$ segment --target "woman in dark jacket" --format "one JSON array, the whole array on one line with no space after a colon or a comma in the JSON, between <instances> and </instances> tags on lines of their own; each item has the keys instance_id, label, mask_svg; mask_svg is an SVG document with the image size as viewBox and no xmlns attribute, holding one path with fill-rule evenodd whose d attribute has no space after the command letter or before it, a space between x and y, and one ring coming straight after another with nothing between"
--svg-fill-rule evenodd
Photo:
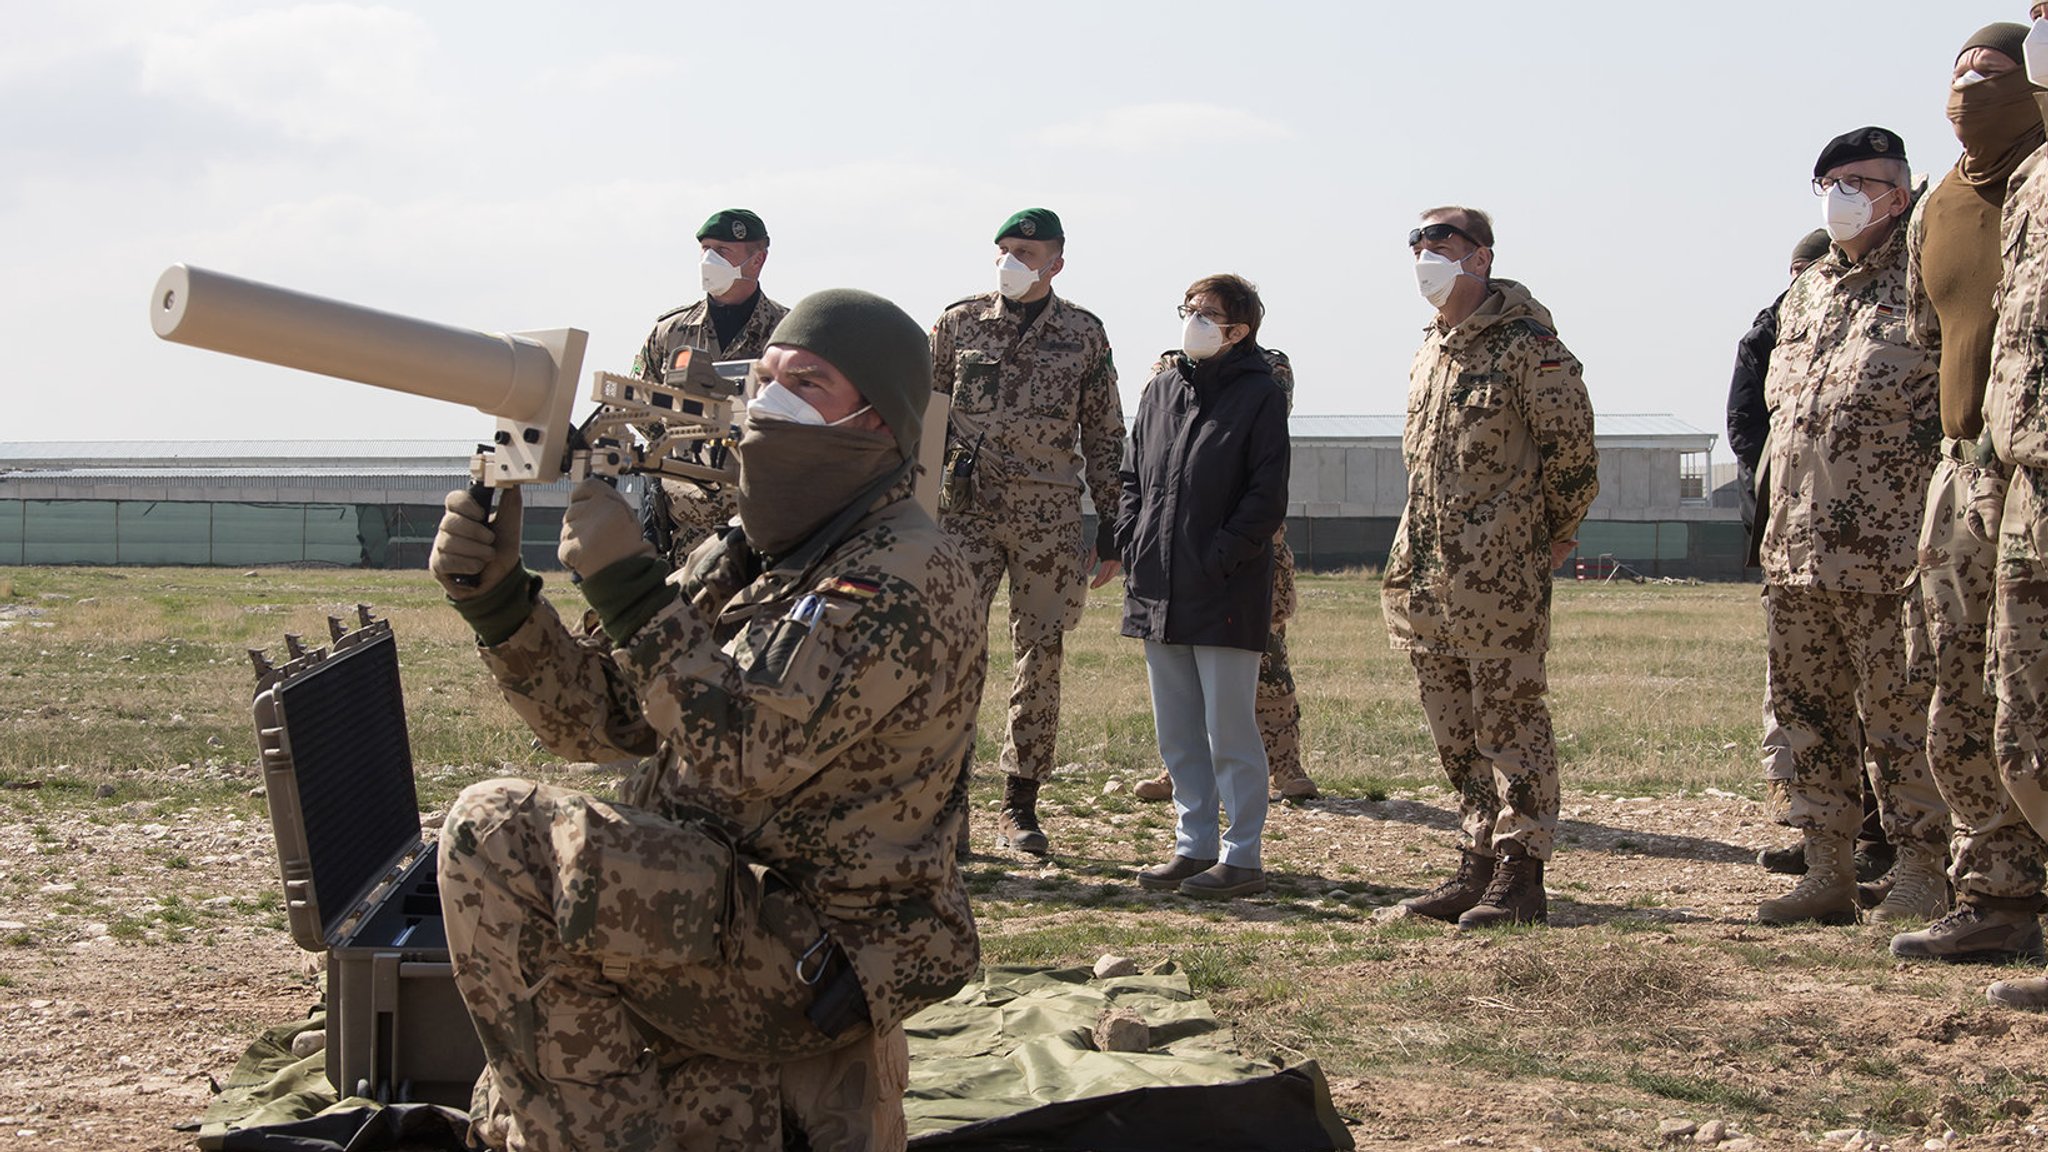
<instances>
[{"instance_id":1,"label":"woman in dark jacket","mask_svg":"<svg viewBox=\"0 0 2048 1152\"><path fill-rule=\"evenodd\" d=\"M1123 634L1144 639L1160 754L1172 778L1177 818L1175 857L1168 863L1139 872L1141 887L1227 899L1265 890L1259 841L1267 809L1267 761L1254 714L1258 668L1269 630L1273 537L1285 517L1289 462L1286 400L1255 340L1265 310L1253 285L1237 275L1216 275L1197 281L1184 295L1184 347L1147 386L1133 423L1131 451L1124 462L1117 540L1127 579ZM1219 800L1230 828L1219 830Z\"/></svg>"}]
</instances>

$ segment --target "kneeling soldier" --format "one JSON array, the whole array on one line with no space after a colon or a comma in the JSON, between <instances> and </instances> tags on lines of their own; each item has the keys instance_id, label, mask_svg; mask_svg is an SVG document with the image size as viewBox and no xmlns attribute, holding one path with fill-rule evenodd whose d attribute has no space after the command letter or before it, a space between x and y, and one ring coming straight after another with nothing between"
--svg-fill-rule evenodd
<instances>
[{"instance_id":1,"label":"kneeling soldier","mask_svg":"<svg viewBox=\"0 0 2048 1152\"><path fill-rule=\"evenodd\" d=\"M952 854L963 828L964 792L956 787L983 681L985 608L957 551L910 496L931 373L924 332L890 302L840 289L807 297L774 330L739 444L738 528L705 542L676 574L642 537L625 499L598 480L577 487L563 522L560 555L602 625L601 634L573 634L520 563L516 489L488 522L468 493L451 494L430 567L477 634L482 657L510 703L555 754L584 761L647 757L616 802L528 780L492 780L469 787L452 807L441 842L440 883L456 977L489 1059L475 1105L476 1136L505 1148L782 1148L787 1113L813 1148L901 1147L901 1020L960 988L978 961L976 932ZM893 1089L875 1066L897 1060Z\"/></svg>"}]
</instances>

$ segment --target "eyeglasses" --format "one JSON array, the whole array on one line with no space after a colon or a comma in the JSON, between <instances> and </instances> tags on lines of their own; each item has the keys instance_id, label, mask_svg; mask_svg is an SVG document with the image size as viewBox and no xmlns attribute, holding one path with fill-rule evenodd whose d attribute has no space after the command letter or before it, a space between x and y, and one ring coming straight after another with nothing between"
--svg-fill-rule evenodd
<instances>
[{"instance_id":1,"label":"eyeglasses","mask_svg":"<svg viewBox=\"0 0 2048 1152\"><path fill-rule=\"evenodd\" d=\"M1485 246L1460 228L1447 223L1434 223L1410 230L1408 237L1408 245L1411 249L1425 242L1436 243L1454 236L1464 239L1475 247Z\"/></svg>"},{"instance_id":2,"label":"eyeglasses","mask_svg":"<svg viewBox=\"0 0 2048 1152\"><path fill-rule=\"evenodd\" d=\"M1189 304L1183 304L1176 309L1177 316L1184 321L1195 315L1200 315L1211 322L1220 326L1229 323L1227 315L1219 312L1201 310Z\"/></svg>"},{"instance_id":3,"label":"eyeglasses","mask_svg":"<svg viewBox=\"0 0 2048 1152\"><path fill-rule=\"evenodd\" d=\"M1837 184L1853 195L1861 193L1866 184L1883 185L1886 189L1899 187L1896 182L1874 177L1851 175L1846 175L1839 178L1824 177L1816 178L1811 182L1815 196L1825 196Z\"/></svg>"}]
</instances>

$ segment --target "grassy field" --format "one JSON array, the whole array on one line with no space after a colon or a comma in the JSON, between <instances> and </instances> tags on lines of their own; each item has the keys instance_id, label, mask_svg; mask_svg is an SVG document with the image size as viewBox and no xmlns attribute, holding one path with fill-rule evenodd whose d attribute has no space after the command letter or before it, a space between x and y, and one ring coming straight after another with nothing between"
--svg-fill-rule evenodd
<instances>
[{"instance_id":1,"label":"grassy field","mask_svg":"<svg viewBox=\"0 0 2048 1152\"><path fill-rule=\"evenodd\" d=\"M1907 967L1891 961L1877 927L1770 931L1750 922L1755 900L1787 886L1747 862L1755 844L1785 839L1761 818L1755 747L1762 666L1760 613L1754 586L1561 585L1550 671L1566 798L1548 928L1463 937L1435 923L1387 916L1395 900L1435 883L1454 861L1454 806L1442 787L1405 658L1387 649L1373 577L1358 573L1307 576L1290 638L1303 702L1307 766L1326 799L1276 810L1268 830L1269 896L1213 908L1136 890L1128 873L1171 852L1172 813L1115 787L1153 773L1156 754L1139 644L1116 636L1120 599L1099 593L1069 643L1058 773L1042 804L1057 855L1045 864L996 854L986 836L1001 782L993 770L1011 668L999 609L974 796L978 853L967 869L988 962L1078 964L1108 952L1179 963L1254 1054L1321 1061L1362 1146L1469 1141L1546 1149L1652 1147L1660 1120L1721 1121L1773 1148L1854 1127L1952 1148L2027 1146L2033 1109L2048 1106L2048 1030L2039 1018L1991 1012L1980 993L1999 970ZM251 646L279 654L287 631L323 643L327 618L367 601L397 630L423 805L437 809L467 782L507 770L591 786L596 775L538 753L475 663L470 636L423 574L378 571L0 570L0 814L23 855L0 866L0 978L0 1012L31 995L62 996L80 919L105 928L126 964L178 974L206 969L203 950L282 931L248 715ZM227 846L206 857L189 845L225 826ZM276 977L286 994L311 979L302 968Z\"/></svg>"},{"instance_id":2,"label":"grassy field","mask_svg":"<svg viewBox=\"0 0 2048 1152\"><path fill-rule=\"evenodd\" d=\"M353 621L355 603L367 603L392 623L400 642L415 759L425 770L545 764L478 667L466 628L421 574L397 572L29 569L1 572L0 777L37 775L59 791L122 781L144 789L165 770L254 761L247 706L252 680L249 648L281 657L287 632L324 644L330 615ZM1606 789L1658 795L1714 787L1754 792L1755 686L1761 683L1760 617L1753 589L1735 586L1565 585L1560 588L1550 680L1564 773ZM1366 792L1434 783L1438 773L1405 658L1387 648L1374 578L1351 574L1303 578L1301 614L1290 635L1312 771L1340 788ZM1092 772L1149 772L1157 759L1140 645L1117 635L1119 598L1098 593L1068 647L1059 761ZM982 723L981 760L994 757L1011 667L999 601Z\"/></svg>"}]
</instances>

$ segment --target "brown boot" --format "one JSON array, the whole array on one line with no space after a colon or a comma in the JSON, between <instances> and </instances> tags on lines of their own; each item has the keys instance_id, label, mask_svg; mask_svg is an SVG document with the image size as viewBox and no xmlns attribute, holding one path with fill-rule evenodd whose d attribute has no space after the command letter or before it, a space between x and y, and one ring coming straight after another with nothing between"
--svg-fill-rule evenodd
<instances>
[{"instance_id":1,"label":"brown boot","mask_svg":"<svg viewBox=\"0 0 2048 1152\"><path fill-rule=\"evenodd\" d=\"M1945 852L1939 847L1922 843L1909 843L1898 846L1896 861L1891 872L1891 887L1879 905L1870 912L1872 922L1892 922L1908 920L1931 921L1939 919L1949 910L1950 888L1945 872Z\"/></svg>"},{"instance_id":2,"label":"brown boot","mask_svg":"<svg viewBox=\"0 0 2048 1152\"><path fill-rule=\"evenodd\" d=\"M1543 885L1544 861L1526 855L1518 842L1509 841L1502 845L1493 876L1479 902L1458 917L1457 925L1460 930L1520 924L1542 923L1547 920L1547 896Z\"/></svg>"},{"instance_id":3,"label":"brown boot","mask_svg":"<svg viewBox=\"0 0 2048 1152\"><path fill-rule=\"evenodd\" d=\"M1425 893L1400 901L1400 906L1415 914L1455 923L1462 914L1479 904L1494 876L1496 860L1492 855L1464 850L1457 870L1449 879Z\"/></svg>"},{"instance_id":4,"label":"brown boot","mask_svg":"<svg viewBox=\"0 0 2048 1152\"><path fill-rule=\"evenodd\" d=\"M1170 774L1162 769L1156 777L1140 782L1133 787L1133 795L1141 801L1154 802L1172 800L1173 788Z\"/></svg>"},{"instance_id":5,"label":"brown boot","mask_svg":"<svg viewBox=\"0 0 2048 1152\"><path fill-rule=\"evenodd\" d=\"M1826 924L1853 924L1856 918L1856 887L1850 861L1850 844L1847 839L1810 831L1806 833L1805 852L1807 870L1795 887L1784 896L1763 901L1758 908L1757 918L1763 924L1784 925L1811 922Z\"/></svg>"},{"instance_id":6,"label":"brown boot","mask_svg":"<svg viewBox=\"0 0 2048 1152\"><path fill-rule=\"evenodd\" d=\"M2048 1011L2048 978L2036 976L1997 981L1989 986L1986 993L1987 1000L1994 1005L2032 1011Z\"/></svg>"},{"instance_id":7,"label":"brown boot","mask_svg":"<svg viewBox=\"0 0 2048 1152\"><path fill-rule=\"evenodd\" d=\"M1284 765L1274 764L1270 777L1269 801L1298 802L1317 798L1320 794L1316 785L1296 760Z\"/></svg>"},{"instance_id":8,"label":"brown boot","mask_svg":"<svg viewBox=\"0 0 2048 1152\"><path fill-rule=\"evenodd\" d=\"M1006 779L1004 803L996 822L997 843L1019 852L1037 856L1049 856L1049 843L1039 824L1035 809L1040 782L1010 775Z\"/></svg>"}]
</instances>

